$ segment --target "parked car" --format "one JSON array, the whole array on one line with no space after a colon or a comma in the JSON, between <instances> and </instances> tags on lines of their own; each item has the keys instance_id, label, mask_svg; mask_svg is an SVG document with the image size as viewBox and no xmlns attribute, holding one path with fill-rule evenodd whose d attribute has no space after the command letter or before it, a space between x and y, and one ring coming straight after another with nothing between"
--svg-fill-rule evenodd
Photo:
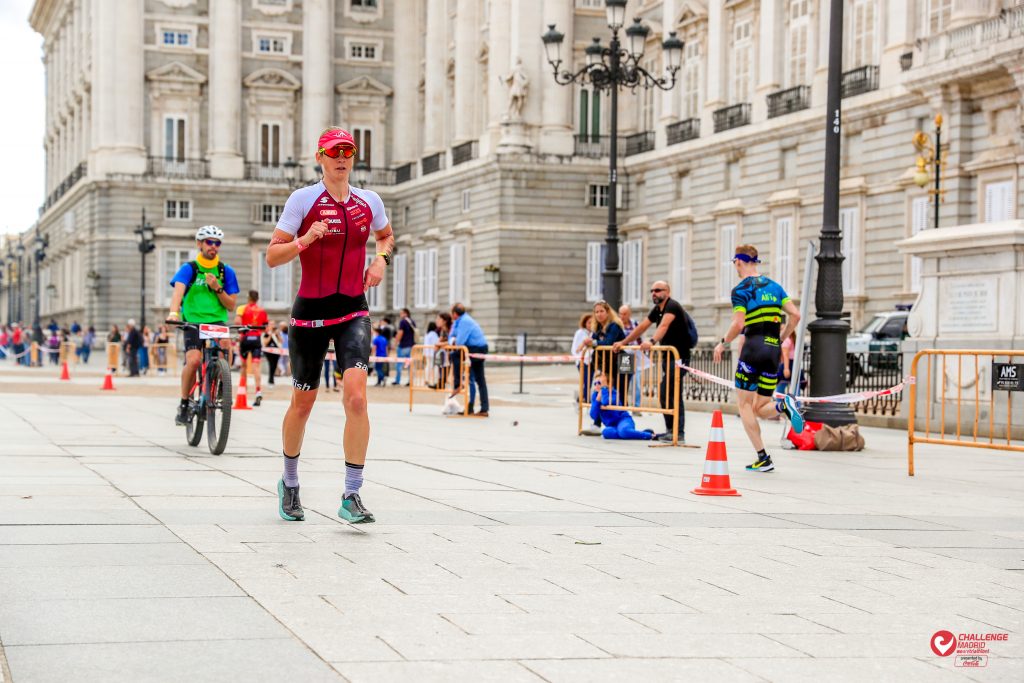
<instances>
[{"instance_id":1,"label":"parked car","mask_svg":"<svg viewBox=\"0 0 1024 683\"><path fill-rule=\"evenodd\" d=\"M901 350L902 342L906 335L906 327L909 310L900 309L875 315L859 332L848 335L847 342L847 354L851 354L849 371L854 374L871 374L879 370L891 369L897 365L895 354Z\"/></svg>"}]
</instances>

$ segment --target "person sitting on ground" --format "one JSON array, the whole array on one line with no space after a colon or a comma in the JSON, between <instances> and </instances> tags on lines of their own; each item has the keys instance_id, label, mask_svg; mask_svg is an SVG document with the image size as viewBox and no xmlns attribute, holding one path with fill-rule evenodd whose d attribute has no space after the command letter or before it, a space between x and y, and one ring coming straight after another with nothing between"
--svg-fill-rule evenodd
<instances>
[{"instance_id":1,"label":"person sitting on ground","mask_svg":"<svg viewBox=\"0 0 1024 683\"><path fill-rule=\"evenodd\" d=\"M619 405L617 391L607 385L607 377L604 372L599 371L594 378L592 389L590 417L595 420L600 419L605 426L602 432L603 438L608 439L637 440L650 440L654 438L654 431L649 429L641 431L637 430L634 420L628 411L622 410L609 410L604 408L608 406Z\"/></svg>"}]
</instances>

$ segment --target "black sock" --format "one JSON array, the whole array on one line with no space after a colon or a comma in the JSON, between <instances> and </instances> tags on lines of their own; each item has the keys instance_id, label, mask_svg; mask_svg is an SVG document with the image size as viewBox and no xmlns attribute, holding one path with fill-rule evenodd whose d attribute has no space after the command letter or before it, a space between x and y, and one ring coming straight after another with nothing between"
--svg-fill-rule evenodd
<instances>
[{"instance_id":1,"label":"black sock","mask_svg":"<svg viewBox=\"0 0 1024 683\"><path fill-rule=\"evenodd\" d=\"M757 452L759 459L770 459L770 456L767 454L765 449L762 449Z\"/></svg>"},{"instance_id":2,"label":"black sock","mask_svg":"<svg viewBox=\"0 0 1024 683\"><path fill-rule=\"evenodd\" d=\"M182 398L180 401L180 405L183 406L187 406L188 402L188 399L186 398Z\"/></svg>"}]
</instances>

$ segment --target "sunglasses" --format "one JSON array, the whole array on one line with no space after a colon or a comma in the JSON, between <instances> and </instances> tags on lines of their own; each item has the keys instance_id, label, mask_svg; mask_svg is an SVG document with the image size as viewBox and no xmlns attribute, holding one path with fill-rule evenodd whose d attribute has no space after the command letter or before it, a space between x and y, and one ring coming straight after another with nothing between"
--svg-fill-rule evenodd
<instances>
[{"instance_id":1,"label":"sunglasses","mask_svg":"<svg viewBox=\"0 0 1024 683\"><path fill-rule=\"evenodd\" d=\"M663 288L653 288L649 291L652 293L656 293L664 291L667 291Z\"/></svg>"},{"instance_id":2,"label":"sunglasses","mask_svg":"<svg viewBox=\"0 0 1024 683\"><path fill-rule=\"evenodd\" d=\"M218 247L222 244L220 240L210 239L205 239L204 244L208 246L214 246Z\"/></svg>"},{"instance_id":3,"label":"sunglasses","mask_svg":"<svg viewBox=\"0 0 1024 683\"><path fill-rule=\"evenodd\" d=\"M319 148L319 153L333 159L336 159L343 155L345 159L353 157L357 151L356 147L338 145L328 149L323 147Z\"/></svg>"}]
</instances>

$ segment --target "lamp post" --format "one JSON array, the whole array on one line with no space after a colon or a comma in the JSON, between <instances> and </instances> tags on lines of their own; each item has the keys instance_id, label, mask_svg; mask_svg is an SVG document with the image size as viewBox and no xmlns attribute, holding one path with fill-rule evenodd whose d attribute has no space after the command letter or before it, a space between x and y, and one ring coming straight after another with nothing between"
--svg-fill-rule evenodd
<instances>
[{"instance_id":1,"label":"lamp post","mask_svg":"<svg viewBox=\"0 0 1024 683\"><path fill-rule=\"evenodd\" d=\"M608 211L605 255L602 276L603 297L616 309L621 303L622 277L619 260L616 198L617 190L618 90L625 87L634 92L638 87L670 90L675 86L677 72L680 68L684 44L673 31L662 45L667 76L658 77L640 66L650 29L637 18L625 31L626 43L625 49L620 42L619 33L624 24L627 0L605 0L607 24L612 33L608 48L601 45L597 36L585 50L586 64L577 71L559 70L562 63L560 51L564 36L552 23L542 38L547 60L552 68L555 81L562 86L574 83L589 84L597 91L610 90L610 141L607 203Z\"/></svg>"},{"instance_id":2,"label":"lamp post","mask_svg":"<svg viewBox=\"0 0 1024 683\"><path fill-rule=\"evenodd\" d=\"M945 192L941 187L941 180L942 170L945 165L945 160L942 156L941 143L941 129L943 118L941 113L935 115L935 134L934 145L927 134L922 131L915 132L912 143L918 154L916 161L916 170L913 177L915 184L922 188L926 187L931 179L931 169L934 169L934 189L929 191L933 198L934 209L933 216L933 228L937 229L939 225L939 215L940 203L943 199Z\"/></svg>"},{"instance_id":3,"label":"lamp post","mask_svg":"<svg viewBox=\"0 0 1024 683\"><path fill-rule=\"evenodd\" d=\"M15 249L15 254L17 261L17 268L18 282L16 304L17 311L16 320L21 323L24 314L23 307L23 299L22 284L24 279L23 270L23 260L26 250L20 239Z\"/></svg>"},{"instance_id":4,"label":"lamp post","mask_svg":"<svg viewBox=\"0 0 1024 683\"><path fill-rule=\"evenodd\" d=\"M139 330L144 329L145 325L146 291L146 255L155 249L154 238L154 231L153 226L146 221L145 210L142 209L141 221L138 227L133 231L136 237L140 254L141 270L140 303Z\"/></svg>"},{"instance_id":5,"label":"lamp post","mask_svg":"<svg viewBox=\"0 0 1024 683\"><path fill-rule=\"evenodd\" d=\"M37 232L34 239L34 261L35 279L34 316L33 331L34 335L41 338L41 321L40 317L41 293L41 285L40 278L41 264L45 258L47 249L49 245L48 237Z\"/></svg>"},{"instance_id":6,"label":"lamp post","mask_svg":"<svg viewBox=\"0 0 1024 683\"><path fill-rule=\"evenodd\" d=\"M807 326L812 334L811 359L811 396L823 396L846 393L846 339L851 326L842 316L844 302L842 272L842 235L839 227L841 111L842 40L843 32L843 0L831 0L830 20L823 211L823 220L820 236L820 251L816 258L819 264L815 299L816 319ZM852 408L849 404L810 403L805 414L806 419L835 426L857 422Z\"/></svg>"}]
</instances>

